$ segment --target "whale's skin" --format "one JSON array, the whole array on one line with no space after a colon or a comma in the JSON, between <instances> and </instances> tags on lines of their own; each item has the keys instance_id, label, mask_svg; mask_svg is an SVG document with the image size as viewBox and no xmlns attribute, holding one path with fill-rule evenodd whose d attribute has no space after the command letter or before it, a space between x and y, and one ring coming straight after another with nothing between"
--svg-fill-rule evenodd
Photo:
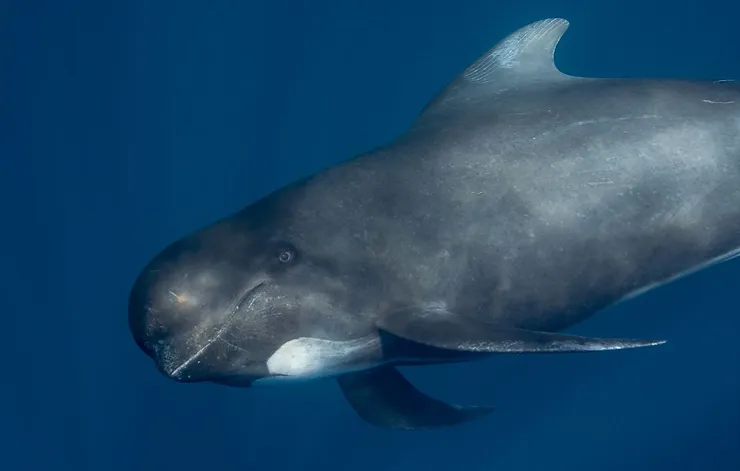
<instances>
[{"instance_id":1,"label":"whale's skin","mask_svg":"<svg viewBox=\"0 0 740 471\"><path fill-rule=\"evenodd\" d=\"M395 428L426 428L462 422L490 411L444 404L420 393L398 373L394 366L471 360L498 353L594 351L654 345L661 341L590 339L557 333L618 302L692 272L733 257L740 249L740 86L732 80L604 79L570 76L558 71L553 62L554 49L569 23L563 19L535 22L511 34L448 85L403 135L388 144L275 191L238 212L170 245L147 265L135 283L128 308L133 337L164 374L181 381L208 381L248 387L271 380L335 377L355 410L370 423Z\"/></svg>"}]
</instances>

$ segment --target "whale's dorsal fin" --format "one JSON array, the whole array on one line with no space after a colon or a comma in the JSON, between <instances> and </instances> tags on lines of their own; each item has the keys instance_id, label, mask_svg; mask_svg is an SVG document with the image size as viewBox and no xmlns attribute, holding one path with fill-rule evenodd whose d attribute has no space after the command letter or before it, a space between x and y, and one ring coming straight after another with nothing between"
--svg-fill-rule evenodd
<instances>
[{"instance_id":1,"label":"whale's dorsal fin","mask_svg":"<svg viewBox=\"0 0 740 471\"><path fill-rule=\"evenodd\" d=\"M559 71L554 62L554 54L557 44L569 25L566 19L552 18L532 23L518 30L506 37L453 80L424 110L417 121L445 110L452 105L456 107L463 106L467 103L473 104L478 101L516 87L565 79L569 76Z\"/></svg>"},{"instance_id":2,"label":"whale's dorsal fin","mask_svg":"<svg viewBox=\"0 0 740 471\"><path fill-rule=\"evenodd\" d=\"M495 89L508 85L512 81L535 79L557 78L563 75L557 68L554 62L554 52L559 41L569 26L568 20L555 18L542 20L528 25L516 31L505 38L465 70L459 78L467 82L475 84L488 84Z\"/></svg>"}]
</instances>

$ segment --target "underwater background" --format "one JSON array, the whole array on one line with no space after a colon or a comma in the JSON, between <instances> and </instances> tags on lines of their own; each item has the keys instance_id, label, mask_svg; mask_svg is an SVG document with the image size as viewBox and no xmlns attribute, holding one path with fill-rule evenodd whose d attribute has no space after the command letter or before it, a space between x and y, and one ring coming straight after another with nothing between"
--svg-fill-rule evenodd
<instances>
[{"instance_id":1,"label":"underwater background","mask_svg":"<svg viewBox=\"0 0 740 471\"><path fill-rule=\"evenodd\" d=\"M0 199L3 213L0 240L2 367L0 394L0 469L5 470L457 470L740 470L740 260L728 262L668 285L595 316L570 332L607 337L664 338L670 342L657 348L591 354L502 356L470 364L403 369L422 391L456 403L496 405L497 411L483 420L432 432L391 431L368 426L355 415L332 380L248 391L206 384L182 385L162 377L134 343L127 328L126 305L130 286L144 263L170 241L226 215L286 183L389 141L404 131L428 101L458 73L506 35L534 20L562 16L572 23L556 52L556 63L565 73L598 77L740 78L740 4L731 0L601 0L597 1L429 0L272 0L226 1L0 0Z\"/></svg>"}]
</instances>

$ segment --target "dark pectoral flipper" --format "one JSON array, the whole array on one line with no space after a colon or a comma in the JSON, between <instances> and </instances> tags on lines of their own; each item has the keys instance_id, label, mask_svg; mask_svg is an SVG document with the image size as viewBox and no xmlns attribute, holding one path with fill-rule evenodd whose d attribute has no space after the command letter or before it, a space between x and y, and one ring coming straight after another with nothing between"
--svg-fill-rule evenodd
<instances>
[{"instance_id":1,"label":"dark pectoral flipper","mask_svg":"<svg viewBox=\"0 0 740 471\"><path fill-rule=\"evenodd\" d=\"M598 351L653 346L666 342L660 340L606 339L581 337L581 336L516 329L500 329L490 324L467 318L439 309L407 309L389 314L377 323L378 328L398 337L437 348L459 351L486 353L534 353L577 352Z\"/></svg>"},{"instance_id":2,"label":"dark pectoral flipper","mask_svg":"<svg viewBox=\"0 0 740 471\"><path fill-rule=\"evenodd\" d=\"M347 374L339 377L338 382L345 397L360 417L373 425L390 428L411 430L435 428L453 425L475 419L491 412L493 408L483 407L466 407L448 404L425 395L417 389L394 367L386 366L356 373Z\"/></svg>"}]
</instances>

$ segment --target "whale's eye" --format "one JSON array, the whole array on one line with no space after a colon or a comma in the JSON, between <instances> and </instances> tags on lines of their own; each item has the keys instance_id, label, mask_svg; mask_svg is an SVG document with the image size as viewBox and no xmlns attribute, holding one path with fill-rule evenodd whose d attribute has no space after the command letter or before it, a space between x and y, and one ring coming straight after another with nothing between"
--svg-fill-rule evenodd
<instances>
[{"instance_id":1,"label":"whale's eye","mask_svg":"<svg viewBox=\"0 0 740 471\"><path fill-rule=\"evenodd\" d=\"M289 262L293 260L295 256L295 252L292 249L284 248L278 252L278 256L277 257L279 262L284 264Z\"/></svg>"}]
</instances>

